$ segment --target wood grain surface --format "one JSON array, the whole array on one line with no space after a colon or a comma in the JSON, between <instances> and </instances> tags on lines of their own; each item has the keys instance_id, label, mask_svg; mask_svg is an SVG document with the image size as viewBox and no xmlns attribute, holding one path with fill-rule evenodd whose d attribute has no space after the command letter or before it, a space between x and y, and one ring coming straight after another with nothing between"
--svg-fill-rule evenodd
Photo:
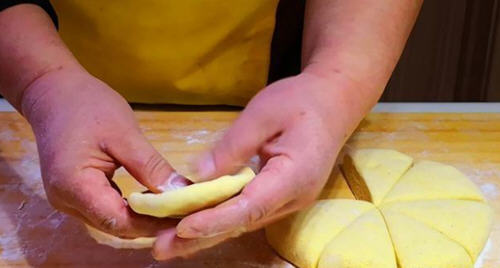
<instances>
[{"instance_id":1,"label":"wood grain surface","mask_svg":"<svg viewBox=\"0 0 500 268\"><path fill-rule=\"evenodd\" d=\"M76 220L53 210L46 200L41 180L35 142L28 124L17 113L0 113L0 266L19 267L31 266L48 267L69 266L118 267L292 267L276 255L266 243L261 230L227 242L186 259L160 263L154 261L147 250L118 250L95 243L87 234L83 226ZM486 247L475 267L500 267L500 168L500 114L441 114L370 114L361 124L346 146L358 148L393 148L409 154L418 159L427 159L452 164L468 175L481 189L495 211L495 225ZM152 143L180 172L188 173L188 162L220 137L224 131L237 116L237 112L170 112L137 111L136 115L145 134ZM335 168L320 198L353 198L339 170ZM115 175L119 178L128 175L121 169Z\"/></svg>"}]
</instances>

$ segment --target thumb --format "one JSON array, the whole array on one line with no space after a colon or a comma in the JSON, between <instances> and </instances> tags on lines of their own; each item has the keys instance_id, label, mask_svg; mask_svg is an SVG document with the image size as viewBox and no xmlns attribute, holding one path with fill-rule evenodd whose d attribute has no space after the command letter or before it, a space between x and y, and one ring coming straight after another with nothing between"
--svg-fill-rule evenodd
<instances>
[{"instance_id":1,"label":"thumb","mask_svg":"<svg viewBox=\"0 0 500 268\"><path fill-rule=\"evenodd\" d=\"M127 171L137 180L153 192L162 192L169 189L181 187L186 185L190 182L186 178L178 174L162 156L146 139L142 134L138 133L134 135L126 135L120 139L113 141L107 148L112 157L122 164Z\"/></svg>"},{"instance_id":2,"label":"thumb","mask_svg":"<svg viewBox=\"0 0 500 268\"><path fill-rule=\"evenodd\" d=\"M271 117L265 115L261 109L254 109L249 105L228 130L220 141L216 143L215 147L201 156L195 164L195 167L199 177L199 180L203 181L232 173L240 169L248 159L257 154L261 145L278 134L282 127L280 123L276 122L271 122Z\"/></svg>"}]
</instances>

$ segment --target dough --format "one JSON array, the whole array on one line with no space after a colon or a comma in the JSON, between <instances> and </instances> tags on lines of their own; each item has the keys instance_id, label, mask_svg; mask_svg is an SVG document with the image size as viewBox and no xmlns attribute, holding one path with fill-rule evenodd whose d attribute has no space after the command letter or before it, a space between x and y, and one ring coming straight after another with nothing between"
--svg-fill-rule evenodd
<instances>
[{"instance_id":1,"label":"dough","mask_svg":"<svg viewBox=\"0 0 500 268\"><path fill-rule=\"evenodd\" d=\"M484 203L466 200L424 200L422 201L412 201L391 203L382 207L382 213L396 212L416 220L424 224L429 228L436 230L445 235L452 240L457 242L465 248L474 261L477 258L488 238L489 232L491 228L493 213L492 209Z\"/></svg>"},{"instance_id":2,"label":"dough","mask_svg":"<svg viewBox=\"0 0 500 268\"><path fill-rule=\"evenodd\" d=\"M134 249L151 248L154 243L156 239L155 237L143 237L132 239L123 239L109 234L101 231L95 228L85 224L85 228L86 227L89 234L96 242L116 248L130 248Z\"/></svg>"},{"instance_id":3,"label":"dough","mask_svg":"<svg viewBox=\"0 0 500 268\"><path fill-rule=\"evenodd\" d=\"M212 206L224 201L239 192L255 175L251 168L246 167L234 176L223 176L214 180L190 185L179 189L166 192L159 194L142 194L137 191L148 190L134 180L133 181L126 177L114 181L122 192L123 197L128 198L128 202L132 209L138 213L161 217L181 215L185 215L207 207ZM144 237L133 239L122 239L106 233L85 224L90 236L95 239L98 243L107 245L116 248L131 248L135 249L148 248L152 247L156 237Z\"/></svg>"},{"instance_id":4,"label":"dough","mask_svg":"<svg viewBox=\"0 0 500 268\"><path fill-rule=\"evenodd\" d=\"M349 179L347 181L350 187L353 191L357 199L359 199L373 202L375 205L379 205L382 200L398 180L410 167L413 161L411 157L393 150L381 149L360 149L345 155L343 166L343 170Z\"/></svg>"},{"instance_id":5,"label":"dough","mask_svg":"<svg viewBox=\"0 0 500 268\"><path fill-rule=\"evenodd\" d=\"M322 252L326 246L331 240L351 223L365 212L374 209L373 205L367 202L344 199L338 199L334 200L325 200L319 201L314 205L308 209L302 211L269 226L266 230L266 236L270 244L284 257L292 262L299 267L305 268L316 267Z\"/></svg>"},{"instance_id":6,"label":"dough","mask_svg":"<svg viewBox=\"0 0 500 268\"><path fill-rule=\"evenodd\" d=\"M392 239L399 263L404 268L422 267L443 268L451 268L472 267L471 258L463 247L439 232L430 228L423 224L413 219L398 213L387 211L382 211L386 220L390 235Z\"/></svg>"},{"instance_id":7,"label":"dough","mask_svg":"<svg viewBox=\"0 0 500 268\"><path fill-rule=\"evenodd\" d=\"M418 161L414 166L405 173L394 187L384 199L384 203L399 201L431 199L459 199L483 201L484 199L481 193L474 183L473 183L463 174L455 168L451 166L431 161Z\"/></svg>"},{"instance_id":8,"label":"dough","mask_svg":"<svg viewBox=\"0 0 500 268\"><path fill-rule=\"evenodd\" d=\"M379 211L374 208L365 213L354 221L336 236L326 247L321 255L318 267L321 268L342 267L347 268L396 268L397 266L392 243L383 218Z\"/></svg>"},{"instance_id":9,"label":"dough","mask_svg":"<svg viewBox=\"0 0 500 268\"><path fill-rule=\"evenodd\" d=\"M351 152L344 163L343 170L354 194L359 199L371 200L373 204L364 201L332 199L319 201L311 207L266 227L266 235L270 243L278 253L301 268L318 267L354 267L449 268L472 267L488 238L492 224L493 213L486 203L479 189L463 174L452 166L430 161L418 161L412 166L413 159L393 150L366 149Z\"/></svg>"},{"instance_id":10,"label":"dough","mask_svg":"<svg viewBox=\"0 0 500 268\"><path fill-rule=\"evenodd\" d=\"M194 184L174 190L167 191L160 194L146 193L131 193L128 198L128 202L131 208L138 213L158 217L177 217L186 215L205 208L213 206L231 197L240 191L248 183L252 180L255 175L251 168L247 167L235 175L231 175L223 176L214 180Z\"/></svg>"}]
</instances>

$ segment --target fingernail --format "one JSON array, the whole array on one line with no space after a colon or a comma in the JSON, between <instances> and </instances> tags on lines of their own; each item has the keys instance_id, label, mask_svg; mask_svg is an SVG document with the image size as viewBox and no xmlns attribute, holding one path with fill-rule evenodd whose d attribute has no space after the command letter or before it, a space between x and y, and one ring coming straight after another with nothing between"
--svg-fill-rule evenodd
<instances>
[{"instance_id":1,"label":"fingernail","mask_svg":"<svg viewBox=\"0 0 500 268\"><path fill-rule=\"evenodd\" d=\"M208 178L214 174L216 169L213 157L214 156L210 153L205 153L198 163L198 168L197 173L198 171L198 176L203 179L207 179Z\"/></svg>"},{"instance_id":2,"label":"fingernail","mask_svg":"<svg viewBox=\"0 0 500 268\"><path fill-rule=\"evenodd\" d=\"M160 191L164 192L169 190L173 190L184 187L190 184L192 184L192 182L188 180L188 179L181 175L176 172L172 172L167 179L163 184L157 187Z\"/></svg>"}]
</instances>

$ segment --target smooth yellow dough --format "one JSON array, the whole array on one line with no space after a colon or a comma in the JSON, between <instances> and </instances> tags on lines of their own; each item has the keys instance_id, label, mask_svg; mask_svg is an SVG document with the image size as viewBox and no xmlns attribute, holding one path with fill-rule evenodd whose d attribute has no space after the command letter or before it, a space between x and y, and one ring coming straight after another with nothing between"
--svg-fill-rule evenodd
<instances>
[{"instance_id":1,"label":"smooth yellow dough","mask_svg":"<svg viewBox=\"0 0 500 268\"><path fill-rule=\"evenodd\" d=\"M145 186L140 183L133 177L127 174L127 176L116 176L113 180L118 188L120 189L123 198L127 199L132 193L137 192L144 192L148 190Z\"/></svg>"},{"instance_id":2,"label":"smooth yellow dough","mask_svg":"<svg viewBox=\"0 0 500 268\"><path fill-rule=\"evenodd\" d=\"M484 199L481 193L474 183L471 182L465 175L455 168L451 166L431 161L419 161L405 173L383 200L384 203L399 201L436 199L458 199L482 201Z\"/></svg>"},{"instance_id":3,"label":"smooth yellow dough","mask_svg":"<svg viewBox=\"0 0 500 268\"><path fill-rule=\"evenodd\" d=\"M349 152L344 159L343 168L344 173L348 173L347 181L351 189L353 189L356 198L359 199L373 202L375 205L379 205L382 200L400 178L410 167L413 161L411 157L394 150L382 149L360 149Z\"/></svg>"},{"instance_id":4,"label":"smooth yellow dough","mask_svg":"<svg viewBox=\"0 0 500 268\"><path fill-rule=\"evenodd\" d=\"M181 215L185 215L204 208L215 205L229 198L240 191L255 175L251 168L246 167L234 176L223 176L217 179L210 181L191 185L159 194L143 194L138 192L146 190L146 188L134 180L129 177L121 177L114 181L122 192L123 198L128 198L128 202L132 209L138 213L161 217ZM116 248L129 248L136 249L153 247L152 246L156 238L152 237L142 237L134 239L125 239L119 238L96 229L90 226L85 225L91 237L95 239L98 243L107 245Z\"/></svg>"},{"instance_id":5,"label":"smooth yellow dough","mask_svg":"<svg viewBox=\"0 0 500 268\"><path fill-rule=\"evenodd\" d=\"M333 267L344 268L396 268L397 266L392 243L383 218L379 211L375 207L365 213L350 224L329 242L321 255L318 268L329 268Z\"/></svg>"},{"instance_id":6,"label":"smooth yellow dough","mask_svg":"<svg viewBox=\"0 0 500 268\"><path fill-rule=\"evenodd\" d=\"M85 228L86 227L89 234L96 242L116 248L142 249L143 248L151 248L154 243L156 239L155 237L143 237L132 239L123 239L109 234L101 231L95 228L85 224Z\"/></svg>"},{"instance_id":7,"label":"smooth yellow dough","mask_svg":"<svg viewBox=\"0 0 500 268\"><path fill-rule=\"evenodd\" d=\"M344 199L337 199L333 200L321 200L311 207L275 223L266 228L266 236L270 244L284 257L292 262L299 267L306 268L312 268L316 267L322 252L327 244L338 234L351 223L365 212L374 209L373 205L367 202Z\"/></svg>"},{"instance_id":8,"label":"smooth yellow dough","mask_svg":"<svg viewBox=\"0 0 500 268\"><path fill-rule=\"evenodd\" d=\"M192 184L188 186L177 189L164 192L160 194L146 193L139 193L135 192L130 194L128 198L128 202L131 208L138 213L158 217L176 217L186 215L205 208L218 204L236 194L248 183L254 178L255 174L251 168L246 167L235 175L228 175L209 181Z\"/></svg>"},{"instance_id":9,"label":"smooth yellow dough","mask_svg":"<svg viewBox=\"0 0 500 268\"><path fill-rule=\"evenodd\" d=\"M345 159L342 168L351 189L357 198L372 201L373 205L364 201L332 199L319 201L311 207L266 228L266 234L269 242L279 254L301 268L312 267L321 267L361 268L376 267L427 268L451 268L472 267L488 238L492 224L493 213L486 203L479 189L463 174L452 166L430 161L416 161L412 167L412 158L396 151L377 149L365 149L351 152Z\"/></svg>"},{"instance_id":10,"label":"smooth yellow dough","mask_svg":"<svg viewBox=\"0 0 500 268\"><path fill-rule=\"evenodd\" d=\"M465 248L474 262L476 260L487 240L491 228L493 213L490 207L484 203L474 201L462 200L424 200L422 201L412 201L391 203L382 207L382 212L396 212L404 215L423 223L429 227L442 233L452 240L457 242Z\"/></svg>"},{"instance_id":11,"label":"smooth yellow dough","mask_svg":"<svg viewBox=\"0 0 500 268\"><path fill-rule=\"evenodd\" d=\"M454 241L437 231L432 229L421 223L403 215L395 212L382 210L385 219L392 239L400 266L404 268L463 268L472 268L471 258L463 247Z\"/></svg>"}]
</instances>

